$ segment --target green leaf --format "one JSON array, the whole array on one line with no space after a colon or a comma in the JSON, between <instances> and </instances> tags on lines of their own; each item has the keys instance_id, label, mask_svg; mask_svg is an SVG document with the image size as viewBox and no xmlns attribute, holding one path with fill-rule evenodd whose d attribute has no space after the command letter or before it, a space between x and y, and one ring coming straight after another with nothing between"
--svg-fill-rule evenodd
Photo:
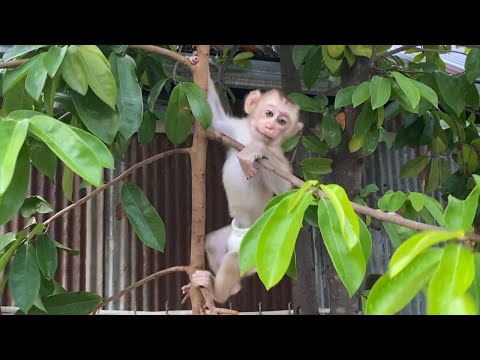
<instances>
[{"instance_id":1,"label":"green leaf","mask_svg":"<svg viewBox=\"0 0 480 360\"><path fill-rule=\"evenodd\" d=\"M12 219L22 206L28 188L29 180L29 172L30 168L27 147L23 145L18 155L12 180L5 192L0 197L0 226Z\"/></svg>"},{"instance_id":2,"label":"green leaf","mask_svg":"<svg viewBox=\"0 0 480 360\"><path fill-rule=\"evenodd\" d=\"M424 205L424 199L421 193L415 192L410 192L409 196L408 196L414 209L418 212L423 209Z\"/></svg>"},{"instance_id":3,"label":"green leaf","mask_svg":"<svg viewBox=\"0 0 480 360\"><path fill-rule=\"evenodd\" d=\"M363 154L367 156L371 155L376 149L380 140L380 131L377 129L370 129L366 135L362 150Z\"/></svg>"},{"instance_id":4,"label":"green leaf","mask_svg":"<svg viewBox=\"0 0 480 360\"><path fill-rule=\"evenodd\" d=\"M187 138L190 132L192 124L190 118L190 112L187 108L187 99L185 93L183 92L181 84L178 84L173 90L170 95L167 110L165 126L165 131L168 137L174 144L178 145L184 142Z\"/></svg>"},{"instance_id":5,"label":"green leaf","mask_svg":"<svg viewBox=\"0 0 480 360\"><path fill-rule=\"evenodd\" d=\"M388 206L388 210L392 212L395 212L399 210L403 205L407 199L407 195L401 191L397 191L390 197Z\"/></svg>"},{"instance_id":6,"label":"green leaf","mask_svg":"<svg viewBox=\"0 0 480 360\"><path fill-rule=\"evenodd\" d=\"M475 109L478 109L480 105L480 95L475 83L471 84L469 84L465 77L463 83L464 87L465 99L466 104L471 107ZM472 113L471 115L475 116L476 115Z\"/></svg>"},{"instance_id":7,"label":"green leaf","mask_svg":"<svg viewBox=\"0 0 480 360\"><path fill-rule=\"evenodd\" d=\"M75 130L75 128L48 116L38 115L30 119L29 131L46 143L51 150L73 171L83 178L84 178L96 187L100 186L102 179L102 169L93 148L78 135L79 129Z\"/></svg>"},{"instance_id":8,"label":"green leaf","mask_svg":"<svg viewBox=\"0 0 480 360\"><path fill-rule=\"evenodd\" d=\"M363 107L355 123L354 128L354 135L349 144L349 148L350 152L354 152L359 150L363 145L367 134L371 126L375 120L374 112L371 108L370 102L366 102Z\"/></svg>"},{"instance_id":9,"label":"green leaf","mask_svg":"<svg viewBox=\"0 0 480 360\"><path fill-rule=\"evenodd\" d=\"M27 238L27 240L31 240L32 239L38 234L46 229L46 226L42 223L38 223L28 235ZM35 219L33 218L31 218L35 221L32 222L32 224L36 223Z\"/></svg>"},{"instance_id":10,"label":"green leaf","mask_svg":"<svg viewBox=\"0 0 480 360\"><path fill-rule=\"evenodd\" d=\"M164 78L159 81L151 88L150 93L148 97L147 104L147 108L149 112L153 112L155 103L157 100L165 84L169 79L168 78Z\"/></svg>"},{"instance_id":11,"label":"green leaf","mask_svg":"<svg viewBox=\"0 0 480 360\"><path fill-rule=\"evenodd\" d=\"M18 247L13 260L9 278L9 283L15 303L20 309L26 313L33 305L39 293L40 287L40 272L37 263L35 249L32 245L27 243Z\"/></svg>"},{"instance_id":12,"label":"green leaf","mask_svg":"<svg viewBox=\"0 0 480 360\"><path fill-rule=\"evenodd\" d=\"M399 273L423 251L428 248L436 244L452 239L462 239L464 235L463 231L453 232L449 232L438 230L429 230L418 233L407 240L396 250L391 259L388 274L392 277L396 276Z\"/></svg>"},{"instance_id":13,"label":"green leaf","mask_svg":"<svg viewBox=\"0 0 480 360\"><path fill-rule=\"evenodd\" d=\"M389 211L389 202L391 197L396 193L391 190L388 190L378 201L378 208L383 211Z\"/></svg>"},{"instance_id":14,"label":"green leaf","mask_svg":"<svg viewBox=\"0 0 480 360\"><path fill-rule=\"evenodd\" d=\"M419 104L420 98L420 92L414 82L409 78L398 72L395 71L391 73L395 79L400 88L406 96L411 106L414 108Z\"/></svg>"},{"instance_id":15,"label":"green leaf","mask_svg":"<svg viewBox=\"0 0 480 360\"><path fill-rule=\"evenodd\" d=\"M245 52L242 52L237 54L233 57L233 61L238 61L251 58L255 55L252 52L248 51Z\"/></svg>"},{"instance_id":16,"label":"green leaf","mask_svg":"<svg viewBox=\"0 0 480 360\"><path fill-rule=\"evenodd\" d=\"M0 236L0 253L3 249L7 248L5 247L16 240L16 238L15 233L9 232Z\"/></svg>"},{"instance_id":17,"label":"green leaf","mask_svg":"<svg viewBox=\"0 0 480 360\"><path fill-rule=\"evenodd\" d=\"M335 118L332 114L328 113L324 115L322 122L322 131L326 142L330 148L334 148L340 144L342 134L341 129Z\"/></svg>"},{"instance_id":18,"label":"green leaf","mask_svg":"<svg viewBox=\"0 0 480 360\"><path fill-rule=\"evenodd\" d=\"M57 248L66 252L70 255L74 256L78 256L80 253L80 251L72 249L68 247L67 247L60 243L52 239L53 242Z\"/></svg>"},{"instance_id":19,"label":"green leaf","mask_svg":"<svg viewBox=\"0 0 480 360\"><path fill-rule=\"evenodd\" d=\"M344 51L345 57L346 58L350 68L352 67L356 60L356 57L352 52L349 47L346 47Z\"/></svg>"},{"instance_id":20,"label":"green leaf","mask_svg":"<svg viewBox=\"0 0 480 360\"><path fill-rule=\"evenodd\" d=\"M319 94L315 96L314 96L313 100L318 103L321 108L322 106L322 109L325 109L329 103L329 100L327 96L323 94Z\"/></svg>"},{"instance_id":21,"label":"green leaf","mask_svg":"<svg viewBox=\"0 0 480 360\"><path fill-rule=\"evenodd\" d=\"M468 291L469 293L472 297L476 305L476 309L480 309L480 253L476 252L475 254L474 252L474 262L475 266L474 273L474 278L471 286Z\"/></svg>"},{"instance_id":22,"label":"green leaf","mask_svg":"<svg viewBox=\"0 0 480 360\"><path fill-rule=\"evenodd\" d=\"M357 216L354 211L345 191L341 186L334 184L330 184L328 185L320 185L321 188L328 197L328 198L332 203L335 209L341 228L341 232L349 250L351 250L356 246L359 241L359 225Z\"/></svg>"},{"instance_id":23,"label":"green leaf","mask_svg":"<svg viewBox=\"0 0 480 360\"><path fill-rule=\"evenodd\" d=\"M379 189L377 185L375 184L368 184L367 186L362 189L360 193L360 197L364 198L370 194L377 192Z\"/></svg>"},{"instance_id":24,"label":"green leaf","mask_svg":"<svg viewBox=\"0 0 480 360\"><path fill-rule=\"evenodd\" d=\"M365 276L366 268L365 254L363 253L361 243L357 242L351 249L347 249L346 241L343 234L341 222L338 216L338 213L331 201L325 200L320 200L318 204L318 222L325 245L334 266L339 276L351 297L359 288Z\"/></svg>"},{"instance_id":25,"label":"green leaf","mask_svg":"<svg viewBox=\"0 0 480 360\"><path fill-rule=\"evenodd\" d=\"M416 231L399 225L387 222L382 222L383 225L392 243L396 248L400 247L403 242L416 234Z\"/></svg>"},{"instance_id":26,"label":"green leaf","mask_svg":"<svg viewBox=\"0 0 480 360\"><path fill-rule=\"evenodd\" d=\"M30 69L26 77L25 86L27 93L36 101L38 101L44 87L47 76L48 71L43 62L44 56L46 54L42 54L36 58L35 62Z\"/></svg>"},{"instance_id":27,"label":"green leaf","mask_svg":"<svg viewBox=\"0 0 480 360\"><path fill-rule=\"evenodd\" d=\"M310 112L320 113L325 108L320 102L316 101L310 97L300 93L292 93L288 95L288 98L293 102L300 106L301 110L305 111Z\"/></svg>"},{"instance_id":28,"label":"green leaf","mask_svg":"<svg viewBox=\"0 0 480 360\"><path fill-rule=\"evenodd\" d=\"M38 212L43 214L53 212L52 206L43 198L41 196L35 195L36 196L31 196L25 199L22 206L20 210L23 217L28 218Z\"/></svg>"},{"instance_id":29,"label":"green leaf","mask_svg":"<svg viewBox=\"0 0 480 360\"><path fill-rule=\"evenodd\" d=\"M49 45L14 45L13 48L6 52L3 56L3 61L8 61L22 56L39 49Z\"/></svg>"},{"instance_id":30,"label":"green leaf","mask_svg":"<svg viewBox=\"0 0 480 360\"><path fill-rule=\"evenodd\" d=\"M421 97L423 98L433 105L437 108L438 108L438 98L436 92L430 87L418 81L414 80L412 80L415 85L419 91Z\"/></svg>"},{"instance_id":31,"label":"green leaf","mask_svg":"<svg viewBox=\"0 0 480 360\"><path fill-rule=\"evenodd\" d=\"M77 46L73 45L70 45L67 50L63 61L60 68L61 73L63 78L70 88L82 95L86 95L88 88L88 81L86 68L79 51Z\"/></svg>"},{"instance_id":32,"label":"green leaf","mask_svg":"<svg viewBox=\"0 0 480 360\"><path fill-rule=\"evenodd\" d=\"M320 141L316 136L302 136L302 143L305 148L309 151L313 153L323 154L327 152L328 152L329 148L328 147L325 143Z\"/></svg>"},{"instance_id":33,"label":"green leaf","mask_svg":"<svg viewBox=\"0 0 480 360\"><path fill-rule=\"evenodd\" d=\"M55 244L47 234L41 236L37 239L36 254L38 265L41 271L46 278L50 280L54 274L57 269L58 261L58 255L57 250Z\"/></svg>"},{"instance_id":34,"label":"green leaf","mask_svg":"<svg viewBox=\"0 0 480 360\"><path fill-rule=\"evenodd\" d=\"M373 109L379 108L386 104L390 97L391 91L391 84L389 80L379 76L375 76L371 79L370 86L370 94L372 106L372 110Z\"/></svg>"},{"instance_id":35,"label":"green leaf","mask_svg":"<svg viewBox=\"0 0 480 360\"><path fill-rule=\"evenodd\" d=\"M394 140L388 132L387 132L382 128L379 129L380 133L380 141L384 141L387 145L389 149L392 147Z\"/></svg>"},{"instance_id":36,"label":"green leaf","mask_svg":"<svg viewBox=\"0 0 480 360\"><path fill-rule=\"evenodd\" d=\"M323 60L325 64L326 67L332 75L337 75L339 72L343 59L336 59L330 56L329 51L328 53L327 45L322 45L322 52Z\"/></svg>"},{"instance_id":37,"label":"green leaf","mask_svg":"<svg viewBox=\"0 0 480 360\"><path fill-rule=\"evenodd\" d=\"M117 89L115 81L111 71L109 63L101 51L94 45L80 45L78 48L80 57L84 64L89 85L93 91L101 100L107 104L108 104L114 111L117 99Z\"/></svg>"},{"instance_id":38,"label":"green leaf","mask_svg":"<svg viewBox=\"0 0 480 360\"><path fill-rule=\"evenodd\" d=\"M143 105L142 90L137 77L134 66L130 60L125 56L120 56L112 53L109 58L113 74L117 87L117 101L120 117L120 125L119 130L125 139L129 139L139 129L143 116Z\"/></svg>"},{"instance_id":39,"label":"green leaf","mask_svg":"<svg viewBox=\"0 0 480 360\"><path fill-rule=\"evenodd\" d=\"M422 194L424 205L425 207L435 219L440 226L444 226L444 222L443 218L444 218L442 205L435 199L432 198L424 194Z\"/></svg>"},{"instance_id":40,"label":"green leaf","mask_svg":"<svg viewBox=\"0 0 480 360\"><path fill-rule=\"evenodd\" d=\"M473 253L459 244L452 244L446 245L440 264L429 285L427 293L427 313L432 315L449 314L476 314L475 304L469 294L465 293L473 281L475 269L474 264L474 257Z\"/></svg>"},{"instance_id":41,"label":"green leaf","mask_svg":"<svg viewBox=\"0 0 480 360\"><path fill-rule=\"evenodd\" d=\"M27 74L32 67L32 66L36 64L40 56L37 55L21 65L12 70L7 71L4 76L2 88L2 92L5 96L6 92L11 89L27 76Z\"/></svg>"},{"instance_id":42,"label":"green leaf","mask_svg":"<svg viewBox=\"0 0 480 360\"><path fill-rule=\"evenodd\" d=\"M476 186L465 200L460 200L450 195L448 197L448 204L445 210L444 217L444 223L447 228L452 231L462 230L463 231L468 232L472 231L472 225L478 204L478 198L480 194L480 190L478 186Z\"/></svg>"},{"instance_id":43,"label":"green leaf","mask_svg":"<svg viewBox=\"0 0 480 360\"><path fill-rule=\"evenodd\" d=\"M60 66L65 56L68 47L66 46L59 47L55 46L50 47L43 60L44 65L47 70L50 77L53 78Z\"/></svg>"},{"instance_id":44,"label":"green leaf","mask_svg":"<svg viewBox=\"0 0 480 360\"><path fill-rule=\"evenodd\" d=\"M348 45L349 48L354 55L358 56L362 56L370 58L372 55L373 48L372 45Z\"/></svg>"},{"instance_id":45,"label":"green leaf","mask_svg":"<svg viewBox=\"0 0 480 360\"><path fill-rule=\"evenodd\" d=\"M200 123L204 129L209 128L211 124L213 115L211 108L208 104L206 94L197 84L190 82L184 82L182 85L182 89L185 93L192 112L194 116Z\"/></svg>"},{"instance_id":46,"label":"green leaf","mask_svg":"<svg viewBox=\"0 0 480 360\"><path fill-rule=\"evenodd\" d=\"M73 202L73 194L74 178L74 174L72 170L66 166L65 165L63 169L62 182L62 189L65 196L70 202Z\"/></svg>"},{"instance_id":47,"label":"green leaf","mask_svg":"<svg viewBox=\"0 0 480 360\"><path fill-rule=\"evenodd\" d=\"M352 95L352 101L353 107L357 107L359 105L363 103L370 98L370 82L367 81L360 84Z\"/></svg>"},{"instance_id":48,"label":"green leaf","mask_svg":"<svg viewBox=\"0 0 480 360\"><path fill-rule=\"evenodd\" d=\"M307 54L313 46L311 45L295 45L292 51L292 60L296 68L298 69L299 67L303 62Z\"/></svg>"},{"instance_id":49,"label":"green leaf","mask_svg":"<svg viewBox=\"0 0 480 360\"><path fill-rule=\"evenodd\" d=\"M436 157L431 159L431 163L428 169L427 174L425 185L425 192L428 193L432 192L437 189L450 174L450 166L448 162L442 158Z\"/></svg>"},{"instance_id":50,"label":"green leaf","mask_svg":"<svg viewBox=\"0 0 480 360\"><path fill-rule=\"evenodd\" d=\"M297 145L300 139L300 136L296 135L287 139L282 145L283 150L284 152L288 152L294 149Z\"/></svg>"},{"instance_id":51,"label":"green leaf","mask_svg":"<svg viewBox=\"0 0 480 360\"><path fill-rule=\"evenodd\" d=\"M333 58L337 59L341 57L342 57L343 53L345 49L345 45L326 45L327 51L328 49L328 54Z\"/></svg>"},{"instance_id":52,"label":"green leaf","mask_svg":"<svg viewBox=\"0 0 480 360\"><path fill-rule=\"evenodd\" d=\"M371 235L367 227L367 226L360 217L358 217L359 225L359 232L360 244L362 251L363 254L365 258L365 262L367 265L370 258L372 250L372 240Z\"/></svg>"},{"instance_id":53,"label":"green leaf","mask_svg":"<svg viewBox=\"0 0 480 360\"><path fill-rule=\"evenodd\" d=\"M306 171L313 174L321 175L325 175L331 173L332 171L331 167L332 159L324 158L308 158L303 160L300 164L301 167L303 171Z\"/></svg>"},{"instance_id":54,"label":"green leaf","mask_svg":"<svg viewBox=\"0 0 480 360\"><path fill-rule=\"evenodd\" d=\"M461 88L461 80L456 77L440 72L435 72L434 74L436 82L440 91L440 93L448 106L454 111L457 116L461 116L460 115L464 109L465 101L463 91L459 91Z\"/></svg>"},{"instance_id":55,"label":"green leaf","mask_svg":"<svg viewBox=\"0 0 480 360\"><path fill-rule=\"evenodd\" d=\"M100 165L106 168L111 169L115 168L114 164L114 160L111 152L103 142L99 141L97 137L79 128L71 126L71 128L76 135L85 143L92 149Z\"/></svg>"},{"instance_id":56,"label":"green leaf","mask_svg":"<svg viewBox=\"0 0 480 360\"><path fill-rule=\"evenodd\" d=\"M317 205L310 205L305 212L304 217L304 221L309 225L314 227L319 228L317 212Z\"/></svg>"},{"instance_id":57,"label":"green leaf","mask_svg":"<svg viewBox=\"0 0 480 360\"><path fill-rule=\"evenodd\" d=\"M92 292L71 292L73 293L68 293L53 295L48 297L43 300L44 305L47 310L49 315L88 315L101 303L102 299L100 296Z\"/></svg>"},{"instance_id":58,"label":"green leaf","mask_svg":"<svg viewBox=\"0 0 480 360\"><path fill-rule=\"evenodd\" d=\"M353 85L342 89L337 92L334 105L336 109L352 104L352 97L358 87L357 85Z\"/></svg>"},{"instance_id":59,"label":"green leaf","mask_svg":"<svg viewBox=\"0 0 480 360\"><path fill-rule=\"evenodd\" d=\"M152 206L143 192L138 186L132 183L124 183L121 190L121 202L129 220L140 240L147 246L162 252L164 251L166 238L165 226L160 216L153 206Z\"/></svg>"},{"instance_id":60,"label":"green leaf","mask_svg":"<svg viewBox=\"0 0 480 360\"><path fill-rule=\"evenodd\" d=\"M302 224L304 212L313 200L313 194L307 190L303 195L297 207L293 211L288 212L289 199L287 198L272 209L274 209L266 224L258 241L256 258L257 270L259 276L262 282L268 290L279 282L286 272L290 264L296 240Z\"/></svg>"},{"instance_id":61,"label":"green leaf","mask_svg":"<svg viewBox=\"0 0 480 360\"><path fill-rule=\"evenodd\" d=\"M156 131L156 117L151 113L147 111L145 111L143 115L143 119L139 129L138 132L139 143L144 144L150 143L154 139Z\"/></svg>"},{"instance_id":62,"label":"green leaf","mask_svg":"<svg viewBox=\"0 0 480 360\"><path fill-rule=\"evenodd\" d=\"M295 280L297 279L298 275L296 265L296 254L294 249L292 256L289 266L286 272L286 275Z\"/></svg>"},{"instance_id":63,"label":"green leaf","mask_svg":"<svg viewBox=\"0 0 480 360\"><path fill-rule=\"evenodd\" d=\"M47 79L45 84L44 91L44 104L45 110L47 114L48 115L53 117L54 113L55 99L57 90L60 84L61 78L61 76L59 72L53 79Z\"/></svg>"},{"instance_id":64,"label":"green leaf","mask_svg":"<svg viewBox=\"0 0 480 360\"><path fill-rule=\"evenodd\" d=\"M269 208L259 217L248 231L242 240L240 245L239 254L239 264L240 272L242 276L245 274L256 265L256 256L257 252L258 242L266 225L274 211L278 208L278 203ZM284 196L280 201L285 199Z\"/></svg>"},{"instance_id":65,"label":"green leaf","mask_svg":"<svg viewBox=\"0 0 480 360\"><path fill-rule=\"evenodd\" d=\"M430 248L419 255L401 272L392 278L386 273L377 280L370 291L365 308L365 314L370 315L392 315L396 313L406 306L422 288L426 286L434 273L443 254L443 249L437 248Z\"/></svg>"},{"instance_id":66,"label":"green leaf","mask_svg":"<svg viewBox=\"0 0 480 360\"><path fill-rule=\"evenodd\" d=\"M25 141L28 129L28 121L26 120L17 121L3 120L0 119L0 196L5 193L12 180L14 173L18 155Z\"/></svg>"},{"instance_id":67,"label":"green leaf","mask_svg":"<svg viewBox=\"0 0 480 360\"><path fill-rule=\"evenodd\" d=\"M88 91L86 95L82 96L76 93L72 93L72 98L79 116L81 120L87 128L90 131L97 137L106 143L111 144L120 127L120 118L118 112L114 111L98 98L92 91Z\"/></svg>"},{"instance_id":68,"label":"green leaf","mask_svg":"<svg viewBox=\"0 0 480 360\"><path fill-rule=\"evenodd\" d=\"M273 197L266 206L265 208L265 212L272 207L276 205L287 197L293 197L298 191L298 189L293 189Z\"/></svg>"},{"instance_id":69,"label":"green leaf","mask_svg":"<svg viewBox=\"0 0 480 360\"><path fill-rule=\"evenodd\" d=\"M127 50L128 46L129 45L112 45L111 48L113 52L117 54L121 54L125 52Z\"/></svg>"},{"instance_id":70,"label":"green leaf","mask_svg":"<svg viewBox=\"0 0 480 360\"><path fill-rule=\"evenodd\" d=\"M321 62L323 59L321 48L321 46L316 46L309 51L308 57L308 61L306 61L303 74L306 87L310 89L317 81L320 74L321 68Z\"/></svg>"},{"instance_id":71,"label":"green leaf","mask_svg":"<svg viewBox=\"0 0 480 360\"><path fill-rule=\"evenodd\" d=\"M393 101L386 106L384 110L384 116L386 121L389 121L396 117L400 112L401 111L399 102L397 101Z\"/></svg>"},{"instance_id":72,"label":"green leaf","mask_svg":"<svg viewBox=\"0 0 480 360\"><path fill-rule=\"evenodd\" d=\"M310 187L318 185L318 181L314 180L308 180L310 181L306 181L302 187L298 189L296 193L290 201L287 208L289 213L299 204L301 199L303 199L304 195L305 192L310 189Z\"/></svg>"},{"instance_id":73,"label":"green leaf","mask_svg":"<svg viewBox=\"0 0 480 360\"><path fill-rule=\"evenodd\" d=\"M401 167L400 172L400 178L412 178L418 176L418 175L427 165L430 161L430 157L424 156L419 156L414 159L410 160Z\"/></svg>"},{"instance_id":74,"label":"green leaf","mask_svg":"<svg viewBox=\"0 0 480 360\"><path fill-rule=\"evenodd\" d=\"M469 82L472 83L478 78L480 77L480 49L475 48L471 48L466 58L465 63L465 70L466 76Z\"/></svg>"}]
</instances>

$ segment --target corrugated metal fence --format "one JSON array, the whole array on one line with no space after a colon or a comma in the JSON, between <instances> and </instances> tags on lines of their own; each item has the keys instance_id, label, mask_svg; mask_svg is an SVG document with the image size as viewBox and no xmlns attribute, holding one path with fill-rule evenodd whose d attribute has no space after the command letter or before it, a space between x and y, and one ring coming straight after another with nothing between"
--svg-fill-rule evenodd
<instances>
[{"instance_id":1,"label":"corrugated metal fence","mask_svg":"<svg viewBox=\"0 0 480 360\"><path fill-rule=\"evenodd\" d=\"M132 230L119 202L119 193L121 185L115 186L51 224L48 234L63 244L81 251L81 255L75 257L59 251L59 263L56 278L68 291L94 291L106 297L155 272L176 265L187 265L190 257L191 189L190 160L184 154L160 160L137 171L128 180L140 186L165 222L167 233L167 242L164 254L144 246ZM136 289L119 300L108 305L107 309L138 310L158 311L188 309L190 304L181 305L181 286L188 283L188 276L182 272L162 277ZM289 279L284 279L279 285L267 292L257 277L253 276L244 280L243 291L231 298L231 307L240 311L257 311L259 306L265 311L287 309L291 298L291 287ZM210 142L208 150L207 190L207 232L227 225L230 221L220 174L225 157L223 146ZM118 163L115 171L105 171L105 181L110 181L135 163L173 147L164 134L158 134L150 145L141 145L135 139L131 143L126 163ZM32 170L30 188L30 193L43 196L58 211L68 205L61 188L62 169L58 168L54 185L36 170ZM0 232L17 231L27 223L19 216L2 228ZM1 305L12 305L11 295L8 289L2 296ZM74 201L86 195L88 191L84 189L74 192ZM38 217L40 222L50 215ZM79 186L77 177L75 187Z\"/></svg>"}]
</instances>

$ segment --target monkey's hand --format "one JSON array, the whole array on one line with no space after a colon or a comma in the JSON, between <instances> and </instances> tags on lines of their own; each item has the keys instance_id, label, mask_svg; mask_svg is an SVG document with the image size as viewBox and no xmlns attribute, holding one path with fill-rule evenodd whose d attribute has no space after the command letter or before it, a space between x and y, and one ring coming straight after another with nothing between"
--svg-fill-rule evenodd
<instances>
[{"instance_id":1,"label":"monkey's hand","mask_svg":"<svg viewBox=\"0 0 480 360\"><path fill-rule=\"evenodd\" d=\"M265 150L265 146L256 142L251 143L247 144L243 150L238 153L237 157L239 160L240 165L248 181L256 175L259 165L255 160L260 159L263 157Z\"/></svg>"}]
</instances>

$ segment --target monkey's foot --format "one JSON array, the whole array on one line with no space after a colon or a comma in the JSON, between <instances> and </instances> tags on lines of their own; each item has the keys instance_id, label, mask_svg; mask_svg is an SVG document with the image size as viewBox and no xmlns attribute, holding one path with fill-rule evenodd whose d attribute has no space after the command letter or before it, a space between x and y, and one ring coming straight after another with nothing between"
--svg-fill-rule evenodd
<instances>
[{"instance_id":1,"label":"monkey's foot","mask_svg":"<svg viewBox=\"0 0 480 360\"><path fill-rule=\"evenodd\" d=\"M199 61L199 59L197 55L197 52L195 51L193 51L191 56L186 55L186 58L190 61L192 65L196 65Z\"/></svg>"},{"instance_id":2,"label":"monkey's foot","mask_svg":"<svg viewBox=\"0 0 480 360\"><path fill-rule=\"evenodd\" d=\"M198 287L203 287L210 291L212 294L213 292L213 288L214 278L211 272L203 270L197 270L192 276L192 285Z\"/></svg>"}]
</instances>

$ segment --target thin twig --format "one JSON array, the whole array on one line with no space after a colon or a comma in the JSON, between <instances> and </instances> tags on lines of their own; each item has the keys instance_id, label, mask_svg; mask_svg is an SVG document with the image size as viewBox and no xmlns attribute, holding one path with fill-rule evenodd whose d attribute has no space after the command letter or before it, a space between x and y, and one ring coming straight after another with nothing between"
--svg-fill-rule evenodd
<instances>
[{"instance_id":1,"label":"thin twig","mask_svg":"<svg viewBox=\"0 0 480 360\"><path fill-rule=\"evenodd\" d=\"M405 45L400 47L384 53L377 55L374 59L374 61L378 60L379 58L388 57L400 52L405 51L409 49L414 48L417 46L415 45Z\"/></svg>"},{"instance_id":2,"label":"thin twig","mask_svg":"<svg viewBox=\"0 0 480 360\"><path fill-rule=\"evenodd\" d=\"M381 221L385 221L409 228L417 231L432 230L437 230L448 231L444 228L439 226L425 224L407 219L397 214L388 213L355 203L356 202L351 202L352 207L357 213L370 216ZM299 188L305 184L305 182L286 171L275 167L269 160L264 158L259 160L258 161L261 166L293 184ZM245 146L222 133L217 131L208 131L208 138L227 144L240 152ZM472 234L467 234L464 238L480 243L480 235ZM318 191L318 194L323 198L328 198L322 191Z\"/></svg>"},{"instance_id":3,"label":"thin twig","mask_svg":"<svg viewBox=\"0 0 480 360\"><path fill-rule=\"evenodd\" d=\"M13 68L21 65L30 59L19 59L17 60L13 60L4 62L0 62L0 69L9 68Z\"/></svg>"},{"instance_id":4,"label":"thin twig","mask_svg":"<svg viewBox=\"0 0 480 360\"><path fill-rule=\"evenodd\" d=\"M194 65L184 56L176 52L167 49L152 45L128 45L129 48L136 48L144 51L149 52L155 53L160 55L169 57L181 63L193 71L195 65Z\"/></svg>"},{"instance_id":5,"label":"thin twig","mask_svg":"<svg viewBox=\"0 0 480 360\"><path fill-rule=\"evenodd\" d=\"M95 190L91 193L81 199L58 212L44 222L44 225L48 226L52 222L66 213L81 205L101 192L102 192L119 182L133 172L140 168L160 159L177 154L187 154L190 152L190 148L180 148L172 150L166 151L158 154L140 162L134 165L117 177L111 181L103 185Z\"/></svg>"},{"instance_id":6,"label":"thin twig","mask_svg":"<svg viewBox=\"0 0 480 360\"><path fill-rule=\"evenodd\" d=\"M92 313L94 314L100 309L107 304L111 302L120 298L132 290L145 284L150 281L158 278L164 275L176 272L187 272L189 268L188 266L175 266L157 272L146 277L136 282L128 287L113 295L103 300L95 309Z\"/></svg>"}]
</instances>

